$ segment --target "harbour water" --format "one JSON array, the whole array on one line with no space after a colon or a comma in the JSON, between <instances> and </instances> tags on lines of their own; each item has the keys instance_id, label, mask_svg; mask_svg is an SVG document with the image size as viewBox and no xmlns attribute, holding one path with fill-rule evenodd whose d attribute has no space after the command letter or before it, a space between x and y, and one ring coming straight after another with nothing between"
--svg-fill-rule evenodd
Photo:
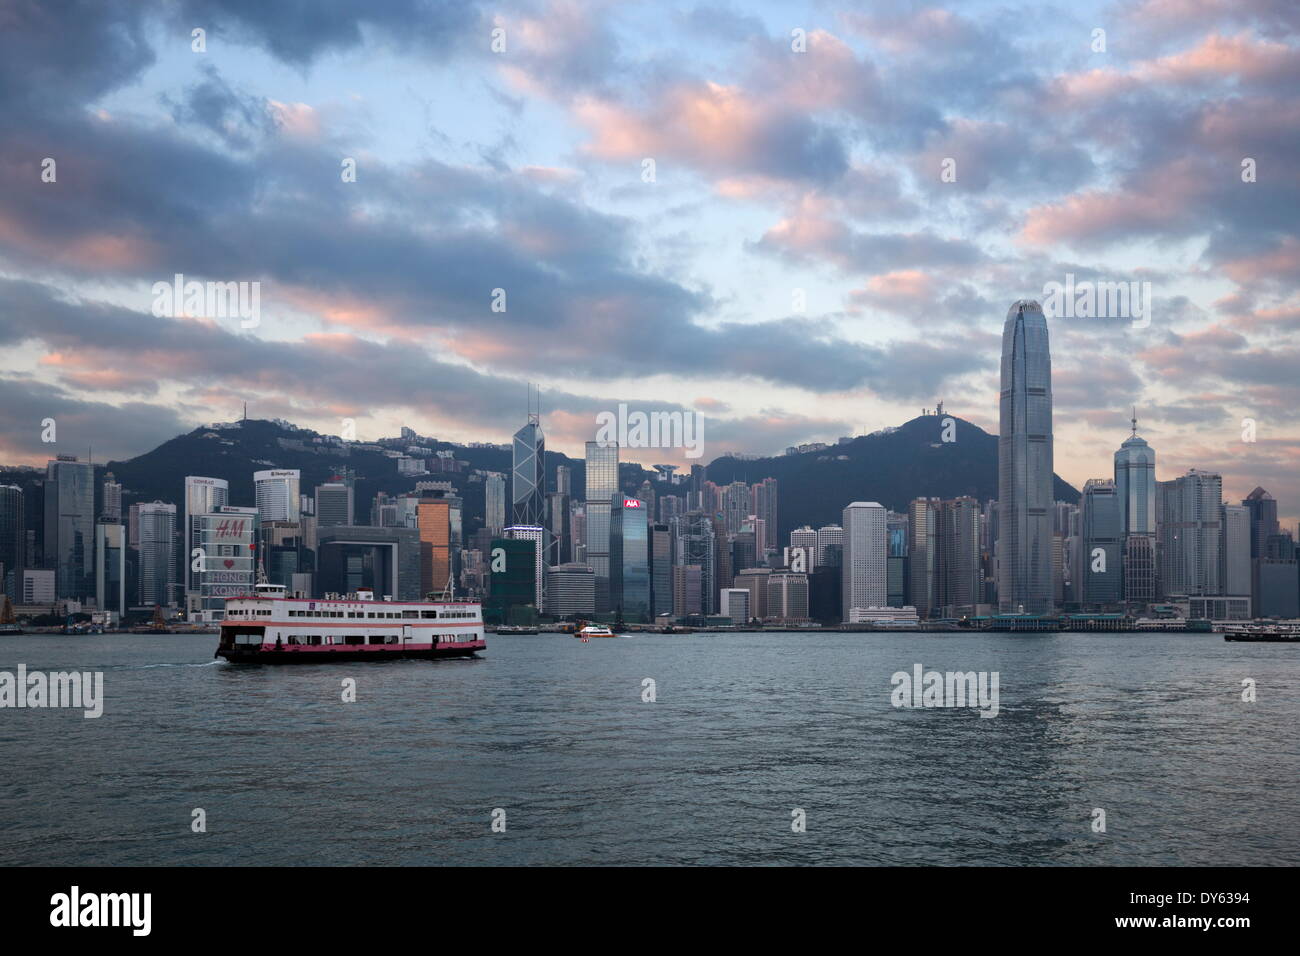
<instances>
[{"instance_id":1,"label":"harbour water","mask_svg":"<svg viewBox=\"0 0 1300 956\"><path fill-rule=\"evenodd\" d=\"M1230 644L1217 634L777 634L638 635L586 643L558 635L492 637L479 660L259 667L214 662L212 635L17 636L0 638L0 671L103 671L105 702L98 720L71 709L0 709L0 865L478 864L900 864L1089 865L1140 864L1297 865L1300 860L1300 645ZM993 720L970 708L895 708L891 675L924 670L997 672L1000 701ZM193 832L194 810L202 809L207 832ZM356 702L343 702L346 679L355 680ZM1242 701L1245 679L1254 680L1255 702ZM1094 832L1097 809L1105 811L1105 832ZM791 828L801 809L807 830Z\"/></svg>"}]
</instances>

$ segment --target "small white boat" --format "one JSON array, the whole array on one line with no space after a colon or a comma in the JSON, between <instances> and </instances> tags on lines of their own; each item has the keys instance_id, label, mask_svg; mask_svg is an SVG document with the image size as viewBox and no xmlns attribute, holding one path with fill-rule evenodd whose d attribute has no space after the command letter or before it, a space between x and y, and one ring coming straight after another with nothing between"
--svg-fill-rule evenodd
<instances>
[{"instance_id":1,"label":"small white boat","mask_svg":"<svg viewBox=\"0 0 1300 956\"><path fill-rule=\"evenodd\" d=\"M619 636L606 626L597 624L588 624L575 632L575 636L585 641L591 638L610 638Z\"/></svg>"}]
</instances>

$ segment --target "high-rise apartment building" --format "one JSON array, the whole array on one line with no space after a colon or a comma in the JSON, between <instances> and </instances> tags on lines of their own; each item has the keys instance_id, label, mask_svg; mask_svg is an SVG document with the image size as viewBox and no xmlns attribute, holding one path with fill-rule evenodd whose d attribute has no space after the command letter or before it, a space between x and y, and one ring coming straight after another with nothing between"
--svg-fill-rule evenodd
<instances>
[{"instance_id":1,"label":"high-rise apartment building","mask_svg":"<svg viewBox=\"0 0 1300 956\"><path fill-rule=\"evenodd\" d=\"M1161 501L1159 534L1160 550L1160 579L1164 598L1222 596L1220 571L1222 479L1219 474L1191 469L1187 474L1171 481L1157 483Z\"/></svg>"},{"instance_id":2,"label":"high-rise apartment building","mask_svg":"<svg viewBox=\"0 0 1300 956\"><path fill-rule=\"evenodd\" d=\"M750 513L762 523L762 538L756 542L757 553L761 556L768 551L778 549L778 480L769 476L751 487Z\"/></svg>"}]
</instances>

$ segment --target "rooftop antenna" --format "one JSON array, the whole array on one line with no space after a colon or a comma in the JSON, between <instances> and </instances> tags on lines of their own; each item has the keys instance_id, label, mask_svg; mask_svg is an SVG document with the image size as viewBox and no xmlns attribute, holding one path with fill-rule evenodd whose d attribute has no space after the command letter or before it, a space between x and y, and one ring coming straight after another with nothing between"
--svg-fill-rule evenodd
<instances>
[{"instance_id":1,"label":"rooftop antenna","mask_svg":"<svg viewBox=\"0 0 1300 956\"><path fill-rule=\"evenodd\" d=\"M1131 422L1132 426L1132 432L1133 436L1136 436L1136 411L1135 406L1133 406Z\"/></svg>"}]
</instances>

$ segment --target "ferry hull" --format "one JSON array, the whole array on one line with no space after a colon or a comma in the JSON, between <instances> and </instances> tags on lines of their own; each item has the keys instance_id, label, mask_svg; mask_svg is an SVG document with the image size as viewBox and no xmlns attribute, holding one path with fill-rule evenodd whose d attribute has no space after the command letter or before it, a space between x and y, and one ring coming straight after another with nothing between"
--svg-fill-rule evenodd
<instances>
[{"instance_id":1,"label":"ferry hull","mask_svg":"<svg viewBox=\"0 0 1300 956\"><path fill-rule=\"evenodd\" d=\"M276 664L307 664L361 662L403 659L421 659L425 660L470 657L486 647L486 642L478 641L419 648L338 646L283 648L249 646L219 647L213 656L235 663Z\"/></svg>"}]
</instances>

